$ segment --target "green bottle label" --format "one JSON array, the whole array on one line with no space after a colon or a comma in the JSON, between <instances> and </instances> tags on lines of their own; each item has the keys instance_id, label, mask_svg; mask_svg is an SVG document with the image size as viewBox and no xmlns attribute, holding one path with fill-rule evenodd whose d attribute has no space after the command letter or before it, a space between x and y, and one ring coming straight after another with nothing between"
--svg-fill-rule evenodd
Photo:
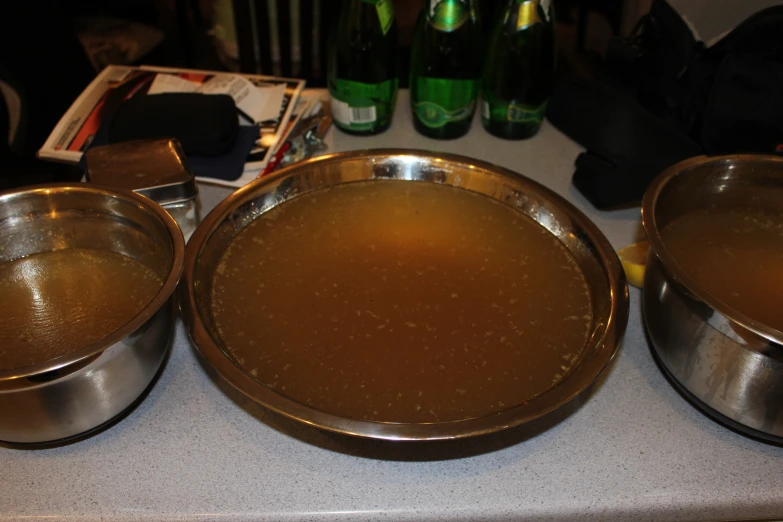
<instances>
[{"instance_id":1,"label":"green bottle label","mask_svg":"<svg viewBox=\"0 0 783 522\"><path fill-rule=\"evenodd\" d=\"M395 104L398 85L397 78L376 84L371 84L338 79L330 82L329 89L331 96L332 113L335 124L339 127L356 131L371 130L376 126L376 122L382 122L390 118Z\"/></svg>"},{"instance_id":2,"label":"green bottle label","mask_svg":"<svg viewBox=\"0 0 783 522\"><path fill-rule=\"evenodd\" d=\"M361 0L366 3L374 5L376 10L384 37L387 34L391 27L395 17L395 14L393 4L393 0Z\"/></svg>"},{"instance_id":3,"label":"green bottle label","mask_svg":"<svg viewBox=\"0 0 783 522\"><path fill-rule=\"evenodd\" d=\"M413 113L426 126L432 128L442 127L449 123L470 119L474 113L480 80L444 79L421 77L413 77L411 83L411 97Z\"/></svg>"},{"instance_id":4,"label":"green bottle label","mask_svg":"<svg viewBox=\"0 0 783 522\"><path fill-rule=\"evenodd\" d=\"M506 103L498 102L491 103L485 99L482 108L482 119L487 120L520 123L532 123L538 125L543 121L548 103L548 99L539 105L532 105L515 102Z\"/></svg>"},{"instance_id":5,"label":"green bottle label","mask_svg":"<svg viewBox=\"0 0 783 522\"><path fill-rule=\"evenodd\" d=\"M470 9L469 0L429 0L429 6L427 10L427 20L434 28L440 31L449 32L456 30L464 24L470 17Z\"/></svg>"}]
</instances>

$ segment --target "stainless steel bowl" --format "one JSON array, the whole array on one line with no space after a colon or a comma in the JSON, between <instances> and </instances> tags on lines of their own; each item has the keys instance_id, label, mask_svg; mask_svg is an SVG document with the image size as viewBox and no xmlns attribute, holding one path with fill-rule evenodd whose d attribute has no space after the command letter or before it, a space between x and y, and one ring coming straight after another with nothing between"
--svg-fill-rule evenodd
<instances>
[{"instance_id":1,"label":"stainless steel bowl","mask_svg":"<svg viewBox=\"0 0 783 522\"><path fill-rule=\"evenodd\" d=\"M93 248L119 253L140 261L155 271L165 281L158 294L128 323L104 339L68 355L23 368L0 371L0 441L16 443L39 443L71 438L104 424L128 408L145 390L161 366L173 331L174 291L181 273L184 254L184 239L174 220L158 204L133 192L87 184L57 184L0 193L0 263L37 253L67 248Z\"/></svg>"},{"instance_id":2,"label":"stainless steel bowl","mask_svg":"<svg viewBox=\"0 0 783 522\"><path fill-rule=\"evenodd\" d=\"M221 376L247 396L270 409L302 422L339 433L390 440L419 440L460 438L494 432L535 419L563 405L588 387L607 366L617 350L627 322L628 308L627 285L619 262L611 246L595 225L565 200L542 186L515 173L487 163L459 156L408 150L372 150L323 156L286 169L276 175L250 184L231 195L214 209L200 225L188 244L183 280L179 290L182 316L197 350ZM395 179L451 185L486 195L531 217L560 239L575 257L587 280L594 308L592 333L572 371L556 385L528 402L497 412L462 421L434 423L395 423L373 422L341 417L293 400L266 386L241 368L224 349L212 319L210 296L214 271L227 246L242 229L269 209L299 194L345 183L371 179Z\"/></svg>"},{"instance_id":3,"label":"stainless steel bowl","mask_svg":"<svg viewBox=\"0 0 783 522\"><path fill-rule=\"evenodd\" d=\"M666 371L678 386L703 410L734 428L764 439L783 442L783 334L746 316L716 299L682 269L661 238L660 231L674 219L688 212L715 206L755 205L770 208L783 208L783 158L736 154L736 156L696 157L677 164L664 171L647 189L642 206L643 224L651 246L644 279L643 314L654 351Z\"/></svg>"}]
</instances>

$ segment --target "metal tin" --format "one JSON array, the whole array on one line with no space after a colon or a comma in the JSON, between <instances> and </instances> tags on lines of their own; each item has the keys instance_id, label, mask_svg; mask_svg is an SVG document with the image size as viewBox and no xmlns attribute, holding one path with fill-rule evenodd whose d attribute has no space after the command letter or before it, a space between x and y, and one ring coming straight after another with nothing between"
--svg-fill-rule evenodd
<instances>
[{"instance_id":1,"label":"metal tin","mask_svg":"<svg viewBox=\"0 0 783 522\"><path fill-rule=\"evenodd\" d=\"M627 284L619 261L609 242L592 222L572 205L550 190L511 171L483 162L455 155L412 150L371 150L328 155L305 161L249 184L232 194L212 211L197 229L187 248L183 279L178 289L181 314L197 350L222 377L250 398L270 409L296 420L331 431L364 437L393 440L429 440L462 438L494 432L531 421L560 407L581 393L597 379L615 355L626 326L629 306ZM302 193L351 182L372 179L393 179L451 185L490 197L532 218L556 236L576 259L587 281L594 312L591 334L583 347L579 361L563 379L546 391L530 400L499 411L460 421L425 423L375 422L342 417L291 399L255 379L228 356L212 319L211 290L214 271L224 251L242 229L271 208Z\"/></svg>"},{"instance_id":2,"label":"metal tin","mask_svg":"<svg viewBox=\"0 0 783 522\"><path fill-rule=\"evenodd\" d=\"M193 173L188 168L185 155L178 141L172 138L132 141L91 148L85 153L86 171L86 181L104 185L132 190L155 201L166 209L176 220L187 240L200 222L198 192Z\"/></svg>"}]
</instances>

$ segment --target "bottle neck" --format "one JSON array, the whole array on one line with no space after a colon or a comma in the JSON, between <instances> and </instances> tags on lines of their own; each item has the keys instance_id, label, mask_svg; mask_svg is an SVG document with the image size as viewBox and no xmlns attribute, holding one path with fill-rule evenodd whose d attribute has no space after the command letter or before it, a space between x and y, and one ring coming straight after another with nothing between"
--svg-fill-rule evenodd
<instances>
[{"instance_id":1,"label":"bottle neck","mask_svg":"<svg viewBox=\"0 0 783 522\"><path fill-rule=\"evenodd\" d=\"M471 20L476 20L475 4L473 0L427 0L425 7L425 15L427 22L439 31L450 32L458 29L463 25Z\"/></svg>"},{"instance_id":2,"label":"bottle neck","mask_svg":"<svg viewBox=\"0 0 783 522\"><path fill-rule=\"evenodd\" d=\"M362 0L344 0L342 4L341 18L351 26L357 27L361 25L362 22L370 21L370 17L374 14L373 9L373 5Z\"/></svg>"},{"instance_id":3,"label":"bottle neck","mask_svg":"<svg viewBox=\"0 0 783 522\"><path fill-rule=\"evenodd\" d=\"M393 4L393 0L344 0L342 4L342 9L338 31L345 32L353 30L363 30L380 29L384 36L390 29L394 22L395 14Z\"/></svg>"},{"instance_id":4,"label":"bottle neck","mask_svg":"<svg viewBox=\"0 0 783 522\"><path fill-rule=\"evenodd\" d=\"M520 31L539 23L550 24L551 16L550 10L551 6L551 0L511 0L508 7L503 23L510 31Z\"/></svg>"}]
</instances>

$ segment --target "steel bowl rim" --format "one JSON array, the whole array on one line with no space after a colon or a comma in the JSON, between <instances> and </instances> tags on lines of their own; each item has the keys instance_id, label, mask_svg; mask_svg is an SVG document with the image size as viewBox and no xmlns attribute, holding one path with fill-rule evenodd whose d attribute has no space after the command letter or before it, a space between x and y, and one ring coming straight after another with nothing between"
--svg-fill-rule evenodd
<instances>
[{"instance_id":1,"label":"steel bowl rim","mask_svg":"<svg viewBox=\"0 0 783 522\"><path fill-rule=\"evenodd\" d=\"M319 156L280 170L273 175L258 179L237 190L216 206L202 221L187 245L182 280L178 290L181 315L193 345L202 358L216 371L219 376L253 401L288 418L329 431L356 436L388 440L434 440L470 437L498 431L534 420L559 408L589 388L606 370L618 352L627 324L629 309L628 287L620 262L608 240L593 222L573 205L555 192L532 180L508 169L486 162L458 155L414 149L383 148L341 152ZM518 405L484 416L454 421L427 423L400 423L368 421L348 418L322 411L284 396L255 381L229 359L214 341L203 323L193 289L197 262L211 235L246 196L298 170L303 170L316 163L339 161L363 156L372 157L410 156L432 158L477 166L500 176L512 178L515 182L530 188L536 193L552 203L574 220L596 246L597 260L607 275L611 302L611 308L601 340L595 345L600 348L612 345L609 354L592 377L561 400L535 415L521 416L516 412L524 406ZM265 391L263 395L276 399L270 402L253 393L260 390ZM400 434L401 428L410 428L421 433ZM314 415L304 418L295 413L302 411Z\"/></svg>"},{"instance_id":2,"label":"steel bowl rim","mask_svg":"<svg viewBox=\"0 0 783 522\"><path fill-rule=\"evenodd\" d=\"M67 367L95 356L125 338L143 325L166 304L175 291L182 272L185 254L185 244L183 235L175 220L159 205L152 200L130 190L89 183L48 183L0 192L0 203L10 198L28 193L46 193L50 191L78 192L101 195L114 198L122 198L131 202L151 213L165 226L172 243L172 261L168 274L161 287L152 300L124 325L102 339L69 354L31 365L12 369L0 370L0 384L7 383ZM32 387L41 383L31 383Z\"/></svg>"},{"instance_id":3,"label":"steel bowl rim","mask_svg":"<svg viewBox=\"0 0 783 522\"><path fill-rule=\"evenodd\" d=\"M783 333L749 317L718 299L689 275L676 260L675 256L667 248L661 236L655 211L662 191L679 176L686 175L689 170L703 165L749 161L766 161L783 165L783 158L769 155L751 154L734 154L730 155L710 156L702 155L686 159L667 168L652 181L646 190L642 202L642 224L651 247L651 251L658 257L667 273L679 284L711 308L738 325L775 343L783 346Z\"/></svg>"}]
</instances>

